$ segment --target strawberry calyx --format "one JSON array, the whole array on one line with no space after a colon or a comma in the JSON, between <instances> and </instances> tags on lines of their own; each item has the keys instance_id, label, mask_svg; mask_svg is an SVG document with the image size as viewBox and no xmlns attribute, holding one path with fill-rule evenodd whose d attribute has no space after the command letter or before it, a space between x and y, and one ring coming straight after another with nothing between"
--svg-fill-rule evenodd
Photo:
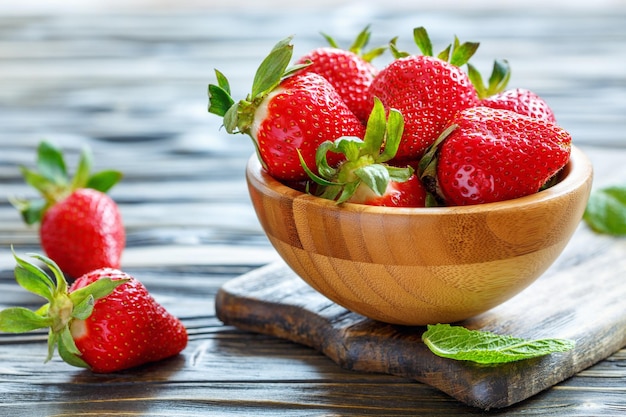
<instances>
[{"instance_id":1,"label":"strawberry calyx","mask_svg":"<svg viewBox=\"0 0 626 417\"><path fill-rule=\"evenodd\" d=\"M436 55L434 55L432 42L428 33L424 27L416 27L413 31L413 38L416 45L424 56L429 56L438 58L455 66L460 67L468 63L470 59L475 53L479 46L479 42L467 42L461 43L456 35L453 42ZM397 59L412 55L408 52L399 50L396 45L397 37L391 41L389 46L393 56Z\"/></svg>"},{"instance_id":2,"label":"strawberry calyx","mask_svg":"<svg viewBox=\"0 0 626 417\"><path fill-rule=\"evenodd\" d=\"M254 123L256 110L267 96L278 87L283 80L289 77L299 70L310 65L310 62L289 66L293 53L292 36L289 36L276 44L257 69L253 82L251 92L247 97L236 102L232 97L230 84L226 76L215 68L217 84L208 84L208 95L209 101L208 112L223 117L223 125L228 134L240 133L249 135L255 147L257 154L260 155L258 145L250 131ZM260 162L265 166L263 159L259 157Z\"/></svg>"},{"instance_id":3,"label":"strawberry calyx","mask_svg":"<svg viewBox=\"0 0 626 417\"><path fill-rule=\"evenodd\" d=\"M105 193L117 183L122 177L122 173L115 170L105 170L92 174L93 157L89 148L85 147L81 152L76 171L73 177L68 173L63 152L53 144L47 141L43 141L38 145L36 166L38 170L30 169L24 166L20 168L26 182L38 190L42 198L33 200L23 199L12 197L11 202L21 214L25 223L30 225L41 221L46 210L58 202L64 199L78 189L85 188L92 188Z\"/></svg>"},{"instance_id":4,"label":"strawberry calyx","mask_svg":"<svg viewBox=\"0 0 626 417\"><path fill-rule=\"evenodd\" d=\"M455 123L448 126L428 148L418 163L418 176L422 182L427 193L426 200L426 207L432 207L445 206L445 202L437 180L437 171L438 155L440 147L450 134L459 127Z\"/></svg>"},{"instance_id":5,"label":"strawberry calyx","mask_svg":"<svg viewBox=\"0 0 626 417\"><path fill-rule=\"evenodd\" d=\"M38 329L49 328L48 347L48 352L45 363L51 359L56 349L63 360L71 365L79 367L90 367L80 358L81 353L76 346L70 330L70 324L75 319L83 320L89 317L93 311L95 301L107 296L119 286L127 282L127 279L118 279L102 278L76 291L68 292L68 284L62 272L56 263L46 256L37 254L29 254L32 258L42 262L53 274L54 280L39 266L35 263L22 258L13 252L17 264L14 271L16 280L23 288L49 301L36 311L21 307L13 307L0 311L0 331L10 333L22 333Z\"/></svg>"},{"instance_id":6,"label":"strawberry calyx","mask_svg":"<svg viewBox=\"0 0 626 417\"><path fill-rule=\"evenodd\" d=\"M371 36L370 26L368 24L357 36L347 50L360 57L367 62L370 62L377 57L382 55L387 50L386 46L375 47L367 51L364 50L367 46L370 40ZM321 34L332 48L343 49L332 37L322 32Z\"/></svg>"},{"instance_id":7,"label":"strawberry calyx","mask_svg":"<svg viewBox=\"0 0 626 417\"><path fill-rule=\"evenodd\" d=\"M407 181L414 171L410 166L404 167L396 167L385 163L394 158L400 143L404 127L404 122L401 113L391 108L387 118L383 103L375 97L373 108L368 121L364 138L344 136L332 141L328 140L321 143L316 152L316 163L319 174L315 174L306 164L299 150L298 153L301 164L312 181L317 184L316 195L323 198L334 200L339 204L348 201L361 185L368 186L377 196L382 196L385 192L390 181L403 182ZM327 159L327 152L339 153L345 155L345 160L335 167L329 165Z\"/></svg>"},{"instance_id":8,"label":"strawberry calyx","mask_svg":"<svg viewBox=\"0 0 626 417\"><path fill-rule=\"evenodd\" d=\"M507 86L511 76L511 70L510 65L507 60L494 60L492 71L487 83L485 83L478 69L469 62L467 64L469 78L477 92L479 99L483 99L504 91Z\"/></svg>"},{"instance_id":9,"label":"strawberry calyx","mask_svg":"<svg viewBox=\"0 0 626 417\"><path fill-rule=\"evenodd\" d=\"M230 85L228 79L219 71L215 69L217 84L209 84L208 88L209 104L208 111L224 118L224 127L228 133L240 133L249 135L254 119L255 112L259 105L267 95L278 87L282 80L292 75L299 70L311 64L308 63L289 66L293 52L292 37L290 36L278 42L258 67L253 81L251 93L244 99L237 102L232 98Z\"/></svg>"}]
</instances>

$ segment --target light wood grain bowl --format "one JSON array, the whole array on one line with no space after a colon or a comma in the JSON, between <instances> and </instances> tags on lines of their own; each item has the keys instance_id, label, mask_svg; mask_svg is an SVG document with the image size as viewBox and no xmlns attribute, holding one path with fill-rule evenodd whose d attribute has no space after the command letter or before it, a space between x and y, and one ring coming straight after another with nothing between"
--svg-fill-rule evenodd
<instances>
[{"instance_id":1,"label":"light wood grain bowl","mask_svg":"<svg viewBox=\"0 0 626 417\"><path fill-rule=\"evenodd\" d=\"M535 281L558 257L579 224L587 202L592 182L592 166L582 151L573 146L570 161L563 171L561 180L552 187L533 195L509 201L462 207L422 208L389 208L350 204L337 205L333 202L303 193L284 185L271 177L263 170L255 155L250 158L246 170L249 193L258 218L270 241L283 259L306 283L331 300L352 311L373 319L394 324L415 325L456 322L489 310L514 296Z\"/></svg>"}]
</instances>

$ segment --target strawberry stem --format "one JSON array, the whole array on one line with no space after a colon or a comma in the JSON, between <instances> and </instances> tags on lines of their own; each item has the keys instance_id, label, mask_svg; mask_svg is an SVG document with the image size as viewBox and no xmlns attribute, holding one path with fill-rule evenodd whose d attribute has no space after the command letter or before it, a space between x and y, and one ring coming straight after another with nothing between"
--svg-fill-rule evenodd
<instances>
[{"instance_id":1,"label":"strawberry stem","mask_svg":"<svg viewBox=\"0 0 626 417\"><path fill-rule=\"evenodd\" d=\"M121 172L113 170L106 170L91 174L93 159L90 149L86 147L81 152L77 168L73 178L68 174L64 156L60 149L48 141L42 141L38 146L36 163L37 171L28 168L24 166L20 167L26 182L38 190L42 198L34 200L28 200L11 197L10 202L20 212L25 223L30 225L41 221L43 215L48 208L67 197L74 191L81 188L92 188L105 193L122 178Z\"/></svg>"},{"instance_id":2,"label":"strawberry stem","mask_svg":"<svg viewBox=\"0 0 626 417\"><path fill-rule=\"evenodd\" d=\"M408 166L404 168L390 166L385 163L393 158L397 152L404 128L404 121L401 113L394 109L390 109L389 116L385 117L385 110L381 101L375 97L373 108L368 121L364 139L346 136L338 138L334 141L324 141L318 148L316 152L316 162L319 175L314 174L307 165L299 152L301 164L313 182L319 185L317 192L318 196L335 201L339 204L349 200L361 184L366 185L379 196L383 195L390 181L405 182L413 173L413 169ZM329 166L327 159L327 152L339 153L345 155L345 159L337 168Z\"/></svg>"},{"instance_id":3,"label":"strawberry stem","mask_svg":"<svg viewBox=\"0 0 626 417\"><path fill-rule=\"evenodd\" d=\"M51 259L39 254L31 254L30 256L46 265L56 279L54 280L37 265L18 256L12 249L17 265L15 269L15 276L18 283L25 289L45 298L48 302L36 311L32 311L22 307L13 307L0 311L0 332L20 333L43 328L49 328L48 351L46 362L52 358L56 346L63 360L74 366L88 367L86 363L79 357L80 353L75 344L70 331L70 325L74 319L86 319L91 315L96 300L107 296L119 286L129 281L124 279L101 278L78 290L69 293L66 279L57 264Z\"/></svg>"}]
</instances>

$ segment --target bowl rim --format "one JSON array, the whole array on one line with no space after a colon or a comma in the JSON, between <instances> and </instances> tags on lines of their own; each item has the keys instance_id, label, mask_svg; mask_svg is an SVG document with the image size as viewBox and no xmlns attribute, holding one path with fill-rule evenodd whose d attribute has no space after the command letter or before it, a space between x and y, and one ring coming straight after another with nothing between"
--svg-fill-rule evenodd
<instances>
[{"instance_id":1,"label":"bowl rim","mask_svg":"<svg viewBox=\"0 0 626 417\"><path fill-rule=\"evenodd\" d=\"M576 191L593 177L593 169L590 159L576 146L572 145L569 160L561 172L562 179L556 184L551 187L533 194L517 198L502 201L462 206L428 207L395 207L375 206L353 203L343 203L339 205L332 201L308 194L292 188L269 175L262 167L256 153L251 155L246 166L246 178L249 185L258 189L261 187L265 189L264 194L274 193L287 198L296 199L317 206L352 211L383 214L442 215L459 215L465 213L478 214L482 212L491 212L500 210L521 209L530 205L535 205L566 196Z\"/></svg>"}]
</instances>

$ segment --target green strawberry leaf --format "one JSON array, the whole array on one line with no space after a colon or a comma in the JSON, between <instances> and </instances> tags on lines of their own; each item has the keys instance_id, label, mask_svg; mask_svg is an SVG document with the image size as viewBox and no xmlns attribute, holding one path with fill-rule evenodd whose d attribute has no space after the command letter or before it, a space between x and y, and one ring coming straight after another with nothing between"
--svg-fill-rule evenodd
<instances>
[{"instance_id":1,"label":"green strawberry leaf","mask_svg":"<svg viewBox=\"0 0 626 417\"><path fill-rule=\"evenodd\" d=\"M84 303L84 300L91 297L95 300L106 297L114 291L118 287L129 281L128 279L119 279L101 278L80 289L74 291L69 294L70 299L75 306Z\"/></svg>"},{"instance_id":2,"label":"green strawberry leaf","mask_svg":"<svg viewBox=\"0 0 626 417\"><path fill-rule=\"evenodd\" d=\"M573 341L565 339L548 339L530 340L504 335L498 335L490 332L470 330L460 326L451 326L447 324L439 324L437 325L429 325L422 337L424 342L434 354L442 357L473 362L488 365L499 364L539 357L554 353L567 351L573 349L575 344Z\"/></svg>"},{"instance_id":3,"label":"green strawberry leaf","mask_svg":"<svg viewBox=\"0 0 626 417\"><path fill-rule=\"evenodd\" d=\"M380 151L385 140L385 134L387 129L386 122L386 112L383 104L378 98L374 98L374 104L369 116L363 141L364 143L362 150L362 153L372 155L377 155ZM349 158L353 160L356 158Z\"/></svg>"},{"instance_id":4,"label":"green strawberry leaf","mask_svg":"<svg viewBox=\"0 0 626 417\"><path fill-rule=\"evenodd\" d=\"M32 272L32 271L18 266L14 269L14 273L16 280L19 285L27 290L44 298L49 301L53 298L54 285L49 279L45 279L39 274Z\"/></svg>"},{"instance_id":5,"label":"green strawberry leaf","mask_svg":"<svg viewBox=\"0 0 626 417\"><path fill-rule=\"evenodd\" d=\"M413 35L415 43L418 47L424 56L433 56L433 48L432 43L426 29L423 27L416 27L413 31Z\"/></svg>"},{"instance_id":6,"label":"green strawberry leaf","mask_svg":"<svg viewBox=\"0 0 626 417\"><path fill-rule=\"evenodd\" d=\"M58 185L63 185L67 183L68 175L62 151L50 142L42 141L38 147L37 167L42 176L46 178L51 182Z\"/></svg>"},{"instance_id":7,"label":"green strawberry leaf","mask_svg":"<svg viewBox=\"0 0 626 417\"><path fill-rule=\"evenodd\" d=\"M90 176L86 182L85 187L97 190L103 193L107 192L116 184L122 179L123 175L120 171L112 170L104 170Z\"/></svg>"},{"instance_id":8,"label":"green strawberry leaf","mask_svg":"<svg viewBox=\"0 0 626 417\"><path fill-rule=\"evenodd\" d=\"M271 91L279 85L292 57L293 51L293 45L290 43L293 37L291 36L278 42L271 51L269 55L264 59L257 70L253 81L251 97L252 101L256 98L264 95Z\"/></svg>"},{"instance_id":9,"label":"green strawberry leaf","mask_svg":"<svg viewBox=\"0 0 626 417\"><path fill-rule=\"evenodd\" d=\"M59 356L67 363L73 366L85 368L89 368L89 365L79 357L81 353L76 346L70 332L69 327L66 327L60 335L58 339L58 348Z\"/></svg>"},{"instance_id":10,"label":"green strawberry leaf","mask_svg":"<svg viewBox=\"0 0 626 417\"><path fill-rule=\"evenodd\" d=\"M209 84L208 89L209 103L208 112L220 116L225 116L226 112L233 106L234 102L229 92L220 86L211 84Z\"/></svg>"},{"instance_id":11,"label":"green strawberry leaf","mask_svg":"<svg viewBox=\"0 0 626 417\"><path fill-rule=\"evenodd\" d=\"M13 197L9 197L10 203L18 210L22 217L24 222L28 225L32 225L41 221L43 213L47 206L47 202L43 199L27 200Z\"/></svg>"},{"instance_id":12,"label":"green strawberry leaf","mask_svg":"<svg viewBox=\"0 0 626 417\"><path fill-rule=\"evenodd\" d=\"M385 166L378 164L371 164L359 168L354 171L354 174L358 177L372 190L381 197L385 192L389 183L390 179L389 173Z\"/></svg>"},{"instance_id":13,"label":"green strawberry leaf","mask_svg":"<svg viewBox=\"0 0 626 417\"><path fill-rule=\"evenodd\" d=\"M455 36L454 46L449 60L450 64L454 65L458 67L466 64L475 53L479 47L479 43L475 42L466 42L459 45L459 40Z\"/></svg>"},{"instance_id":14,"label":"green strawberry leaf","mask_svg":"<svg viewBox=\"0 0 626 417\"><path fill-rule=\"evenodd\" d=\"M626 235L626 186L612 186L593 191L589 198L583 219L590 228L596 232L601 233L621 236Z\"/></svg>"},{"instance_id":15,"label":"green strawberry leaf","mask_svg":"<svg viewBox=\"0 0 626 417\"><path fill-rule=\"evenodd\" d=\"M386 162L394 158L401 142L404 129L404 119L401 113L395 109L390 109L388 115L386 130L386 134L384 142L384 147L383 152L375 159L379 162Z\"/></svg>"},{"instance_id":16,"label":"green strawberry leaf","mask_svg":"<svg viewBox=\"0 0 626 417\"><path fill-rule=\"evenodd\" d=\"M76 319L83 320L87 319L92 314L95 303L94 297L91 295L87 295L89 296L83 298L80 302L74 305L72 312L72 317Z\"/></svg>"},{"instance_id":17,"label":"green strawberry leaf","mask_svg":"<svg viewBox=\"0 0 626 417\"><path fill-rule=\"evenodd\" d=\"M93 157L91 152L89 148L85 147L81 153L76 171L74 176L72 179L70 187L73 190L80 188L84 188L88 182L93 161Z\"/></svg>"},{"instance_id":18,"label":"green strawberry leaf","mask_svg":"<svg viewBox=\"0 0 626 417\"><path fill-rule=\"evenodd\" d=\"M54 201L54 197L58 192L61 187L57 184L52 182L46 177L40 173L29 169L23 166L19 168L27 184L31 185L33 187L43 195L46 200L50 201Z\"/></svg>"},{"instance_id":19,"label":"green strawberry leaf","mask_svg":"<svg viewBox=\"0 0 626 417\"><path fill-rule=\"evenodd\" d=\"M481 99L489 97L505 90L511 77L511 69L507 60L495 60L493 65L492 72L489 78L488 85L485 84L481 74L472 64L467 63L468 75L477 92L478 95Z\"/></svg>"},{"instance_id":20,"label":"green strawberry leaf","mask_svg":"<svg viewBox=\"0 0 626 417\"><path fill-rule=\"evenodd\" d=\"M31 310L21 307L12 307L0 311L0 331L10 333L22 333L38 329L50 327L52 321L50 318L41 316Z\"/></svg>"}]
</instances>

